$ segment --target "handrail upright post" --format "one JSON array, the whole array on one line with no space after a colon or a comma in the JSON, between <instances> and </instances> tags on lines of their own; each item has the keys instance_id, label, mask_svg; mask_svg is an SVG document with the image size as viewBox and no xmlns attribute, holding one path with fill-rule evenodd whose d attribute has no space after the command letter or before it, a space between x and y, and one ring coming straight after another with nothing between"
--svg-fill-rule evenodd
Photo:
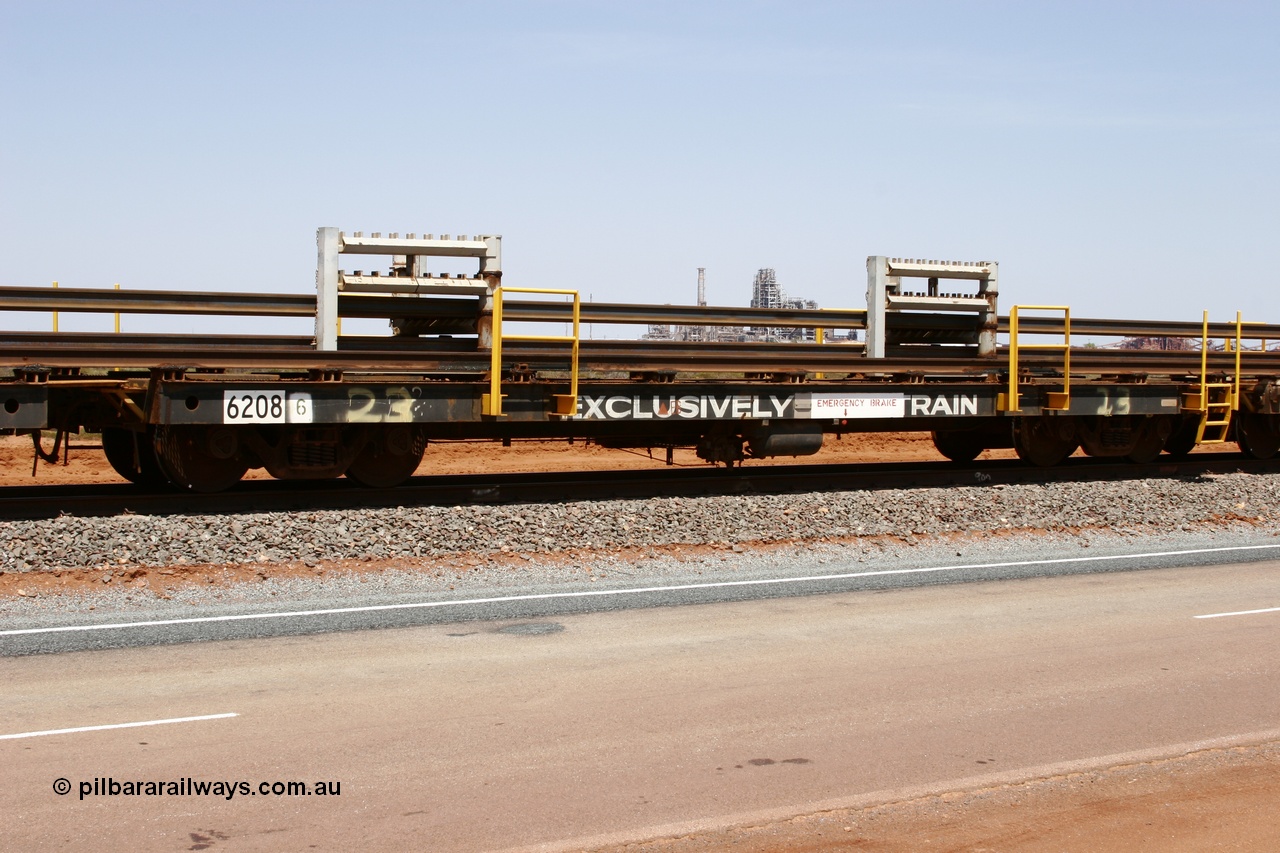
<instances>
[{"instance_id":1,"label":"handrail upright post","mask_svg":"<svg viewBox=\"0 0 1280 853\"><path fill-rule=\"evenodd\" d=\"M1070 368L1071 350L1070 339L1071 331L1070 310L1069 306L1064 306L1064 341L1063 345L1064 359L1064 398L1065 402L1064 409L1070 411L1071 387L1071 373Z\"/></svg>"},{"instance_id":2,"label":"handrail upright post","mask_svg":"<svg viewBox=\"0 0 1280 853\"><path fill-rule=\"evenodd\" d=\"M1208 408L1207 385L1207 358L1209 346L1208 329L1208 310L1204 310L1202 320L1202 339L1200 385L1200 411L1207 412Z\"/></svg>"},{"instance_id":3,"label":"handrail upright post","mask_svg":"<svg viewBox=\"0 0 1280 853\"><path fill-rule=\"evenodd\" d=\"M1008 411L1015 412L1020 411L1020 402L1018 386L1018 305L1013 305L1010 310L1010 338Z\"/></svg>"},{"instance_id":4,"label":"handrail upright post","mask_svg":"<svg viewBox=\"0 0 1280 853\"><path fill-rule=\"evenodd\" d=\"M493 297L491 359L489 404L488 409L483 414L495 417L502 417L501 375L502 353L502 286L494 287Z\"/></svg>"},{"instance_id":5,"label":"handrail upright post","mask_svg":"<svg viewBox=\"0 0 1280 853\"><path fill-rule=\"evenodd\" d=\"M580 294L575 290L573 294L572 350L570 394L573 401L574 414L576 415L579 383L580 319Z\"/></svg>"},{"instance_id":6,"label":"handrail upright post","mask_svg":"<svg viewBox=\"0 0 1280 853\"><path fill-rule=\"evenodd\" d=\"M1235 356L1234 377L1234 385L1232 401L1232 411L1239 411L1241 379L1240 372L1241 365L1242 331L1242 312L1237 311L1236 322Z\"/></svg>"}]
</instances>

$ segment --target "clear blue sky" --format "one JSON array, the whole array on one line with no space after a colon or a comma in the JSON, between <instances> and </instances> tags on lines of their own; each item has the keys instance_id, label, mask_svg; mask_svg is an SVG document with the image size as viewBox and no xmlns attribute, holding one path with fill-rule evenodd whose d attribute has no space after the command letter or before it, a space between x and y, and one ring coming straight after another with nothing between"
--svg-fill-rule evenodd
<instances>
[{"instance_id":1,"label":"clear blue sky","mask_svg":"<svg viewBox=\"0 0 1280 853\"><path fill-rule=\"evenodd\" d=\"M1000 261L1003 304L1068 301L1077 315L1198 319L1201 311L1280 323L1276 242L1280 229L1280 6L1273 3L795 2L81 3L0 1L0 283L306 292L314 289L315 229L503 234L507 284L578 288L598 301L693 302L697 267L705 266L711 303L746 305L755 269L773 266L787 291L831 307L862 307L867 254Z\"/></svg>"}]
</instances>

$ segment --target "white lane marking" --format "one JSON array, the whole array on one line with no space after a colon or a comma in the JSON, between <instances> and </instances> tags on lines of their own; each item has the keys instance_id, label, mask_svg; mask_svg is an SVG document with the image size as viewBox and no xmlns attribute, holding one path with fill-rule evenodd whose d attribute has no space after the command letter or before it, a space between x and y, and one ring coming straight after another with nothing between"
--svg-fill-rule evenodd
<instances>
[{"instance_id":1,"label":"white lane marking","mask_svg":"<svg viewBox=\"0 0 1280 853\"><path fill-rule=\"evenodd\" d=\"M1198 619L1207 619L1225 617L1249 615L1277 612L1280 612L1280 607L1267 608L1243 611L1215 613L1213 614L1197 615L1192 618Z\"/></svg>"},{"instance_id":2,"label":"white lane marking","mask_svg":"<svg viewBox=\"0 0 1280 853\"><path fill-rule=\"evenodd\" d=\"M605 590L591 590L379 605L167 619L146 621L3 630L0 637L54 633L83 632L104 630L304 617L416 609L440 608L546 600L599 597L619 597L658 593L724 588L792 584L886 576L950 572L963 570L1144 559L1148 558L1245 551L1280 550L1280 545L1236 546L1118 555L1004 562L793 577L699 583Z\"/></svg>"},{"instance_id":3,"label":"white lane marking","mask_svg":"<svg viewBox=\"0 0 1280 853\"><path fill-rule=\"evenodd\" d=\"M238 713L224 713L218 714L179 718L175 718L125 723L28 732L21 733L0 735L0 739L14 739L105 730L129 728L220 719L236 717Z\"/></svg>"}]
</instances>

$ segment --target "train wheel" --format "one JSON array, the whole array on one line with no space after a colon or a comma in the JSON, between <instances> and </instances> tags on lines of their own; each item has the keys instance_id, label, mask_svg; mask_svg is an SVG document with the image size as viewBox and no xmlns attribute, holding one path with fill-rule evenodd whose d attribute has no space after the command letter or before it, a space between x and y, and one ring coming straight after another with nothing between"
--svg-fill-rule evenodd
<instances>
[{"instance_id":1,"label":"train wheel","mask_svg":"<svg viewBox=\"0 0 1280 853\"><path fill-rule=\"evenodd\" d=\"M1197 417L1182 418L1179 424L1165 441L1164 448L1165 452L1176 458L1184 458L1195 448L1197 434L1199 427L1199 418Z\"/></svg>"},{"instance_id":2,"label":"train wheel","mask_svg":"<svg viewBox=\"0 0 1280 853\"><path fill-rule=\"evenodd\" d=\"M1071 424L1044 417L1023 417L1013 420L1013 446L1019 458L1038 467L1050 467L1060 464L1079 447Z\"/></svg>"},{"instance_id":3,"label":"train wheel","mask_svg":"<svg viewBox=\"0 0 1280 853\"><path fill-rule=\"evenodd\" d=\"M1247 455L1256 459L1270 459L1280 452L1280 415L1270 415L1244 411L1237 413L1236 430L1236 438L1241 450Z\"/></svg>"},{"instance_id":4,"label":"train wheel","mask_svg":"<svg viewBox=\"0 0 1280 853\"><path fill-rule=\"evenodd\" d=\"M974 460L986 448L981 436L977 432L970 430L957 430L953 431L932 431L932 440L935 447L943 456L952 461L960 463L966 463Z\"/></svg>"},{"instance_id":5,"label":"train wheel","mask_svg":"<svg viewBox=\"0 0 1280 853\"><path fill-rule=\"evenodd\" d=\"M371 488L390 488L399 485L413 475L422 460L426 445L426 438L420 429L410 426L392 426L375 433L346 470L346 476L363 486Z\"/></svg>"},{"instance_id":6,"label":"train wheel","mask_svg":"<svg viewBox=\"0 0 1280 853\"><path fill-rule=\"evenodd\" d=\"M234 430L226 427L186 426L162 426L156 428L154 444L159 467L172 483L182 488L201 493L218 492L231 487L243 477L248 468L240 451L239 440Z\"/></svg>"},{"instance_id":7,"label":"train wheel","mask_svg":"<svg viewBox=\"0 0 1280 853\"><path fill-rule=\"evenodd\" d=\"M1140 427L1132 449L1123 457L1128 461L1137 464L1147 464L1155 460L1160 454L1166 443L1169 434L1165 434L1158 419L1151 419Z\"/></svg>"},{"instance_id":8,"label":"train wheel","mask_svg":"<svg viewBox=\"0 0 1280 853\"><path fill-rule=\"evenodd\" d=\"M104 453L112 468L125 479L142 486L153 487L168 485L168 479L160 468L152 439L143 433L117 427L107 427L102 430L102 441Z\"/></svg>"}]
</instances>

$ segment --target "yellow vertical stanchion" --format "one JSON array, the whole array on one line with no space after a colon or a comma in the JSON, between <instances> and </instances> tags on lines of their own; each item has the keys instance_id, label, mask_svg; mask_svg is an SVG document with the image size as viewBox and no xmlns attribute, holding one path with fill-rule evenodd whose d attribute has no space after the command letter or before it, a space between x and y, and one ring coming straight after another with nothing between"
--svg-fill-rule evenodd
<instances>
[{"instance_id":1,"label":"yellow vertical stanchion","mask_svg":"<svg viewBox=\"0 0 1280 853\"><path fill-rule=\"evenodd\" d=\"M572 416L576 414L579 383L579 373L581 306L579 292L575 290L513 287L499 287L494 290L491 333L491 365L489 383L489 393L482 396L482 414L492 417L503 417L503 397L501 390L502 349L504 340L534 342L540 341L569 343L571 347L569 394L554 394L554 415ZM572 297L572 335L507 335L503 328L503 292L568 295Z\"/></svg>"},{"instance_id":2,"label":"yellow vertical stanchion","mask_svg":"<svg viewBox=\"0 0 1280 853\"><path fill-rule=\"evenodd\" d=\"M1209 347L1209 338L1208 334L1209 316L1208 310L1204 310L1202 321L1202 336L1200 382L1200 411L1207 412L1208 396L1207 389L1208 385L1207 378L1207 358Z\"/></svg>"},{"instance_id":3,"label":"yellow vertical stanchion","mask_svg":"<svg viewBox=\"0 0 1280 853\"><path fill-rule=\"evenodd\" d=\"M114 312L114 330L115 334L120 334L120 312ZM115 282L114 287L116 291L120 290L120 284Z\"/></svg>"},{"instance_id":4,"label":"yellow vertical stanchion","mask_svg":"<svg viewBox=\"0 0 1280 853\"><path fill-rule=\"evenodd\" d=\"M58 313L56 310L52 312L52 332L57 333L59 329L59 320ZM53 281L52 284L53 289L58 289L58 281Z\"/></svg>"},{"instance_id":5,"label":"yellow vertical stanchion","mask_svg":"<svg viewBox=\"0 0 1280 853\"><path fill-rule=\"evenodd\" d=\"M573 320L571 354L571 381L569 401L558 401L557 413L567 415L576 415L577 411L578 387L578 369L580 350L580 301L579 294L575 291L573 295Z\"/></svg>"},{"instance_id":6,"label":"yellow vertical stanchion","mask_svg":"<svg viewBox=\"0 0 1280 853\"><path fill-rule=\"evenodd\" d=\"M824 344L825 340L825 330L821 327L817 327L815 330L815 342L820 345ZM825 379L825 372L815 372L815 378L819 380Z\"/></svg>"},{"instance_id":7,"label":"yellow vertical stanchion","mask_svg":"<svg viewBox=\"0 0 1280 853\"><path fill-rule=\"evenodd\" d=\"M1232 403L1232 411L1239 411L1241 379L1240 375L1242 340L1242 312L1237 311L1235 326L1235 353L1234 376L1234 385Z\"/></svg>"},{"instance_id":8,"label":"yellow vertical stanchion","mask_svg":"<svg viewBox=\"0 0 1280 853\"><path fill-rule=\"evenodd\" d=\"M487 416L498 417L502 416L501 373L502 345L503 336L502 327L502 286L494 288L491 330L491 355L490 388L486 407L482 407L482 413Z\"/></svg>"},{"instance_id":9,"label":"yellow vertical stanchion","mask_svg":"<svg viewBox=\"0 0 1280 853\"><path fill-rule=\"evenodd\" d=\"M1009 333L1010 341L1008 353L1009 384L1000 406L1001 411L1020 412L1020 392L1018 384L1019 358L1021 350L1060 350L1063 354L1063 392L1045 392L1046 401L1042 409L1050 411L1069 411L1071 386L1070 377L1070 306L1036 305L1013 305L1009 315ZM1062 344L1027 344L1019 342L1019 310L1063 311L1063 333L1064 339Z\"/></svg>"}]
</instances>

